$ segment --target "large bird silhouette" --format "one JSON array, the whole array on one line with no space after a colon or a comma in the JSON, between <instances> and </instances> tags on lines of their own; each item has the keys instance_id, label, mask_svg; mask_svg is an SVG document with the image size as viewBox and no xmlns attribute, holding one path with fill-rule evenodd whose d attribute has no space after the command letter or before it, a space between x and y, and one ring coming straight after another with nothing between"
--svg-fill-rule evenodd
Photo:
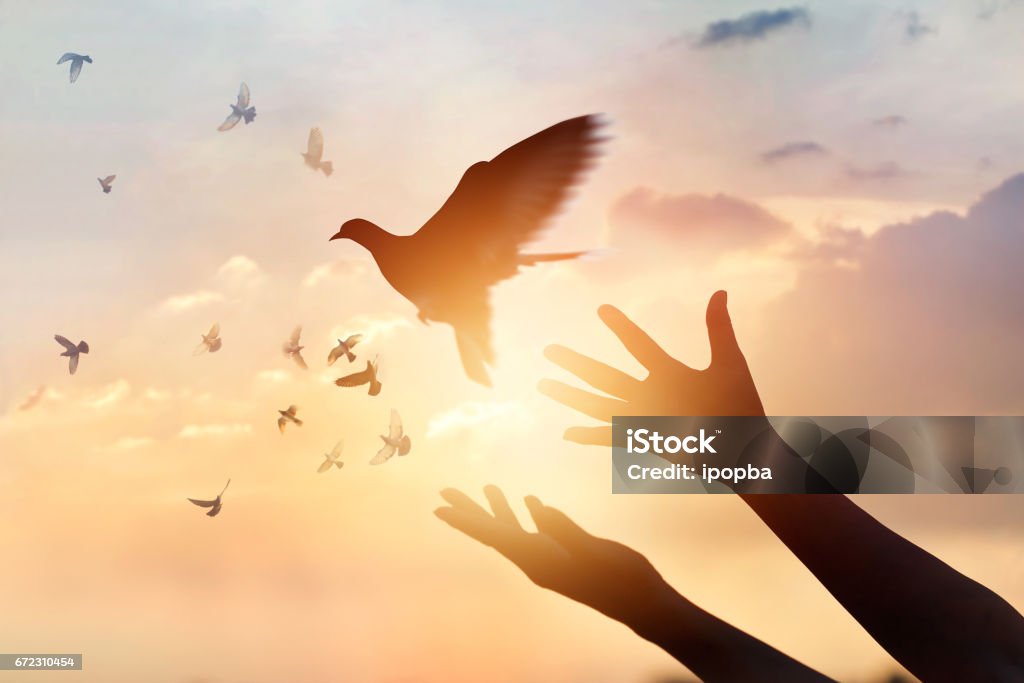
<instances>
[{"instance_id":1,"label":"large bird silhouette","mask_svg":"<svg viewBox=\"0 0 1024 683\"><path fill-rule=\"evenodd\" d=\"M206 515L210 517L214 517L218 515L222 508L222 497L230 484L230 480L229 478L224 488L218 496L213 500L196 499L188 498L189 501L195 505L205 508L210 508Z\"/></svg>"},{"instance_id":2,"label":"large bird silhouette","mask_svg":"<svg viewBox=\"0 0 1024 683\"><path fill-rule=\"evenodd\" d=\"M490 287L517 274L519 267L576 258L586 252L523 254L521 248L540 237L553 215L563 206L570 192L596 158L602 138L596 134L602 123L597 116L589 115L560 122L508 148L490 161L471 165L445 204L414 235L397 236L366 220L357 218L345 222L331 239L351 239L370 251L382 274L391 286L416 306L421 322L436 321L452 324L464 369L472 380L490 387L488 368L495 360L490 331L491 306L489 299Z\"/></svg>"}]
</instances>

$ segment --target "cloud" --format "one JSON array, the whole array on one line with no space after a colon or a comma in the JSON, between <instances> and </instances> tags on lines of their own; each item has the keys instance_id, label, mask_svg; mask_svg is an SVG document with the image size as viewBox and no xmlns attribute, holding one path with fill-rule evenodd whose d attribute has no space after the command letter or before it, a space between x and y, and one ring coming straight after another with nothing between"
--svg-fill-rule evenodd
<instances>
[{"instance_id":1,"label":"cloud","mask_svg":"<svg viewBox=\"0 0 1024 683\"><path fill-rule=\"evenodd\" d=\"M358 333L364 335L361 344L365 345L391 336L400 329L413 327L411 321L407 318L398 315L380 316L359 315L352 318L347 324L335 326L331 329L329 335L332 341L338 339L345 339L349 334Z\"/></svg>"},{"instance_id":2,"label":"cloud","mask_svg":"<svg viewBox=\"0 0 1024 683\"><path fill-rule=\"evenodd\" d=\"M256 376L257 380L272 383L281 383L286 382L292 379L292 376L286 371L279 369L261 370Z\"/></svg>"},{"instance_id":3,"label":"cloud","mask_svg":"<svg viewBox=\"0 0 1024 683\"><path fill-rule=\"evenodd\" d=\"M807 403L785 409L821 414L1018 414L1024 407L1020 386L1024 376L1024 356L1019 353L1019 340L1024 337L1024 297L1020 296L1020 263L1024 261L1024 235L1018 218L1024 213L1024 174L1012 177L980 199L962 215L944 211L883 228L868 237L849 230L832 235L832 253L801 268L795 287L770 306L765 320L768 362L760 367L779 367L780 380L805 395ZM834 268L836 258L851 261L853 268ZM818 396L840 397L822 406Z\"/></svg>"},{"instance_id":4,"label":"cloud","mask_svg":"<svg viewBox=\"0 0 1024 683\"><path fill-rule=\"evenodd\" d=\"M743 43L765 38L769 34L792 25L810 26L810 16L806 9L799 6L768 11L757 11L746 14L736 19L720 20L709 24L696 44L700 48L737 43Z\"/></svg>"},{"instance_id":5,"label":"cloud","mask_svg":"<svg viewBox=\"0 0 1024 683\"><path fill-rule=\"evenodd\" d=\"M251 287L260 284L265 278L264 273L257 263L245 255L235 255L219 267L216 275L217 279L229 286L238 287Z\"/></svg>"},{"instance_id":6,"label":"cloud","mask_svg":"<svg viewBox=\"0 0 1024 683\"><path fill-rule=\"evenodd\" d=\"M201 290L188 294L178 295L169 297L161 304L161 308L167 312L176 313L182 312L213 303L224 301L225 299L224 295L218 292L207 290Z\"/></svg>"},{"instance_id":7,"label":"cloud","mask_svg":"<svg viewBox=\"0 0 1024 683\"><path fill-rule=\"evenodd\" d=\"M470 428L480 428L484 425L498 421L521 426L524 420L528 419L528 413L521 404L515 401L469 401L436 415L428 421L426 437L431 438L455 434Z\"/></svg>"},{"instance_id":8,"label":"cloud","mask_svg":"<svg viewBox=\"0 0 1024 683\"><path fill-rule=\"evenodd\" d=\"M848 178L855 181L887 181L906 177L912 174L896 162L888 161L873 166L865 167L852 164L847 165L845 169L845 173Z\"/></svg>"},{"instance_id":9,"label":"cloud","mask_svg":"<svg viewBox=\"0 0 1024 683\"><path fill-rule=\"evenodd\" d=\"M85 398L82 402L87 406L96 409L106 408L115 405L127 397L131 389L130 385L125 379L120 379L103 387Z\"/></svg>"},{"instance_id":10,"label":"cloud","mask_svg":"<svg viewBox=\"0 0 1024 683\"><path fill-rule=\"evenodd\" d=\"M876 127L891 128L898 128L907 125L908 121L903 115L887 115L873 120L871 125Z\"/></svg>"},{"instance_id":11,"label":"cloud","mask_svg":"<svg viewBox=\"0 0 1024 683\"><path fill-rule=\"evenodd\" d=\"M619 198L610 209L609 216L610 229L609 240L611 245L625 249L634 248L653 249L668 243L688 249L683 253L715 256L727 251L762 246L779 239L790 232L790 226L758 205L745 200L721 194L712 196L696 194L678 195L658 193L648 187L638 187ZM670 250L675 254L681 253L676 247Z\"/></svg>"},{"instance_id":12,"label":"cloud","mask_svg":"<svg viewBox=\"0 0 1024 683\"><path fill-rule=\"evenodd\" d=\"M126 436L120 438L113 443L107 446L105 450L112 451L125 451L136 450L150 445L156 442L152 437L134 437Z\"/></svg>"},{"instance_id":13,"label":"cloud","mask_svg":"<svg viewBox=\"0 0 1024 683\"><path fill-rule=\"evenodd\" d=\"M936 28L924 22L916 11L910 11L905 14L904 36L910 41L914 41L926 35L931 34L936 32Z\"/></svg>"},{"instance_id":14,"label":"cloud","mask_svg":"<svg viewBox=\"0 0 1024 683\"><path fill-rule=\"evenodd\" d=\"M231 423L233 424L207 424L203 425L191 424L184 425L179 434L179 438L188 439L210 437L226 437L246 435L252 432L252 426L249 424Z\"/></svg>"},{"instance_id":15,"label":"cloud","mask_svg":"<svg viewBox=\"0 0 1024 683\"><path fill-rule=\"evenodd\" d=\"M16 410L20 412L28 411L36 407L44 397L46 393L46 385L41 385L30 394L17 406Z\"/></svg>"},{"instance_id":16,"label":"cloud","mask_svg":"<svg viewBox=\"0 0 1024 683\"><path fill-rule=\"evenodd\" d=\"M800 157L818 157L825 156L829 154L828 150L818 143L811 141L797 141L786 143L778 147L765 151L759 155L762 162L768 164L772 164L783 161Z\"/></svg>"},{"instance_id":17,"label":"cloud","mask_svg":"<svg viewBox=\"0 0 1024 683\"><path fill-rule=\"evenodd\" d=\"M366 265L360 261L350 260L340 260L319 265L312 269L305 277L302 282L304 287L314 287L326 280L337 277L359 276L366 272Z\"/></svg>"}]
</instances>

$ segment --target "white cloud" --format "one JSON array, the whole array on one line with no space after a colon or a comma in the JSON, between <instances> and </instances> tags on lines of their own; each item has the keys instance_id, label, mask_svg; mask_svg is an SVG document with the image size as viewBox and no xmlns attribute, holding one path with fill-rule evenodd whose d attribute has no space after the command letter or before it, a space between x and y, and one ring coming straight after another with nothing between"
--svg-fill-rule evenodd
<instances>
[{"instance_id":1,"label":"white cloud","mask_svg":"<svg viewBox=\"0 0 1024 683\"><path fill-rule=\"evenodd\" d=\"M148 446L156 442L151 437L133 437L127 436L122 437L106 448L106 450L115 451L125 451L134 450Z\"/></svg>"},{"instance_id":2,"label":"white cloud","mask_svg":"<svg viewBox=\"0 0 1024 683\"><path fill-rule=\"evenodd\" d=\"M376 317L365 315L360 315L353 318L344 326L339 325L332 328L329 333L332 340L343 339L349 334L358 333L364 335L361 343L366 344L389 337L398 330L412 327L411 321L407 318L395 315L389 316Z\"/></svg>"},{"instance_id":3,"label":"white cloud","mask_svg":"<svg viewBox=\"0 0 1024 683\"><path fill-rule=\"evenodd\" d=\"M325 280L336 277L357 276L364 274L366 271L366 266L362 262L351 260L341 260L319 265L313 268L304 278L302 284L306 287L314 287Z\"/></svg>"},{"instance_id":4,"label":"white cloud","mask_svg":"<svg viewBox=\"0 0 1024 683\"><path fill-rule=\"evenodd\" d=\"M174 313L178 313L209 304L222 301L225 299L224 295L218 292L209 290L200 290L192 293L168 297L161 305L162 310Z\"/></svg>"},{"instance_id":5,"label":"white cloud","mask_svg":"<svg viewBox=\"0 0 1024 683\"><path fill-rule=\"evenodd\" d=\"M235 423L229 424L217 424L215 423L202 425L190 424L184 426L178 436L186 439L193 438L216 437L224 437L246 435L252 432L252 426L248 424Z\"/></svg>"},{"instance_id":6,"label":"white cloud","mask_svg":"<svg viewBox=\"0 0 1024 683\"><path fill-rule=\"evenodd\" d=\"M281 383L289 381L292 376L286 371L279 369L272 369L270 370L264 370L257 373L256 378L261 381L272 383Z\"/></svg>"},{"instance_id":7,"label":"white cloud","mask_svg":"<svg viewBox=\"0 0 1024 683\"><path fill-rule=\"evenodd\" d=\"M528 414L523 405L515 401L469 401L434 416L428 423L426 437L430 438L457 433L466 429L501 420L520 425L528 418Z\"/></svg>"},{"instance_id":8,"label":"white cloud","mask_svg":"<svg viewBox=\"0 0 1024 683\"><path fill-rule=\"evenodd\" d=\"M120 379L107 385L85 398L82 402L87 406L96 409L100 409L112 406L118 403L126 397L130 392L131 386L125 379Z\"/></svg>"},{"instance_id":9,"label":"white cloud","mask_svg":"<svg viewBox=\"0 0 1024 683\"><path fill-rule=\"evenodd\" d=\"M254 260L244 255L235 255L220 266L217 272L217 278L229 286L244 287L251 287L260 284L265 278L264 272Z\"/></svg>"}]
</instances>

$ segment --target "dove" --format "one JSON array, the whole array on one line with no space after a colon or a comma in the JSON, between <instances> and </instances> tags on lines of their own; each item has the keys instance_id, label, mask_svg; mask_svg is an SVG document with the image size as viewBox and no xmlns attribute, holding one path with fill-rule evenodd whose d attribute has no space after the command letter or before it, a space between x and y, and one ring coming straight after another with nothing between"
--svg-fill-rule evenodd
<instances>
[{"instance_id":1,"label":"dove","mask_svg":"<svg viewBox=\"0 0 1024 683\"><path fill-rule=\"evenodd\" d=\"M387 283L418 308L418 319L425 324L432 320L452 325L464 369L469 379L490 387L488 368L495 362L490 329L491 307L488 293L492 286L517 274L520 268L546 262L576 259L587 252L525 254L520 248L539 237L594 161L603 138L596 136L601 124L597 116L589 115L560 122L508 148L489 162L481 161L470 166L445 204L413 235L395 235L360 217L346 221L329 240L350 239L370 251Z\"/></svg>"},{"instance_id":2,"label":"dove","mask_svg":"<svg viewBox=\"0 0 1024 683\"><path fill-rule=\"evenodd\" d=\"M210 517L215 517L221 511L222 505L222 498L231 481L229 478L224 488L218 496L213 500L205 500L188 498L189 501L195 505L205 508L210 508L210 510L205 514Z\"/></svg>"},{"instance_id":3,"label":"dove","mask_svg":"<svg viewBox=\"0 0 1024 683\"><path fill-rule=\"evenodd\" d=\"M222 345L222 340L219 335L220 331L219 323L214 323L207 334L201 335L202 340L198 346L194 350L193 355L200 355L208 351L211 353L218 351Z\"/></svg>"},{"instance_id":4,"label":"dove","mask_svg":"<svg viewBox=\"0 0 1024 683\"><path fill-rule=\"evenodd\" d=\"M376 360L372 362L367 360L366 369L360 372L347 375L336 380L335 385L342 387L351 387L360 386L364 384L369 384L368 395L375 396L379 394L383 384L377 380L378 366Z\"/></svg>"},{"instance_id":5,"label":"dove","mask_svg":"<svg viewBox=\"0 0 1024 683\"><path fill-rule=\"evenodd\" d=\"M351 349L359 343L362 339L363 335L359 334L353 334L344 340L338 339L338 345L331 350L328 356L328 366L333 365L337 359L344 355L350 363L357 359Z\"/></svg>"},{"instance_id":6,"label":"dove","mask_svg":"<svg viewBox=\"0 0 1024 683\"><path fill-rule=\"evenodd\" d=\"M300 368L309 369L301 354L301 350L305 347L299 344L302 327L298 325L292 332L290 338L283 344L282 349L285 356L293 359Z\"/></svg>"},{"instance_id":7,"label":"dove","mask_svg":"<svg viewBox=\"0 0 1024 683\"><path fill-rule=\"evenodd\" d=\"M109 175L104 178L97 178L104 193L109 194L112 188L111 186L113 181L116 179L116 175Z\"/></svg>"},{"instance_id":8,"label":"dove","mask_svg":"<svg viewBox=\"0 0 1024 683\"><path fill-rule=\"evenodd\" d=\"M280 410L278 411L281 416L277 421L280 433L284 434L286 426L289 422L291 422L300 427L303 425L303 421L295 416L299 407L291 404L287 410Z\"/></svg>"},{"instance_id":9,"label":"dove","mask_svg":"<svg viewBox=\"0 0 1024 683\"><path fill-rule=\"evenodd\" d=\"M79 362L80 354L89 354L89 345L84 341L80 341L77 346L60 334L54 336L56 341L65 348L65 351L59 355L69 357L69 371L71 375L75 375Z\"/></svg>"},{"instance_id":10,"label":"dove","mask_svg":"<svg viewBox=\"0 0 1024 683\"><path fill-rule=\"evenodd\" d=\"M41 385L28 396L17 406L17 410L21 412L28 411L36 407L43 398L46 392L46 385Z\"/></svg>"},{"instance_id":11,"label":"dove","mask_svg":"<svg viewBox=\"0 0 1024 683\"><path fill-rule=\"evenodd\" d=\"M69 74L70 79L70 83L75 83L80 75L84 62L93 63L92 57L85 55L81 55L71 52L67 52L61 56L57 63L59 65L69 61L71 62Z\"/></svg>"},{"instance_id":12,"label":"dove","mask_svg":"<svg viewBox=\"0 0 1024 683\"><path fill-rule=\"evenodd\" d=\"M389 427L388 436L380 435L384 445L369 463L371 465L378 465L384 463L395 455L404 456L411 450L411 439L404 434L401 419L396 410L392 409Z\"/></svg>"},{"instance_id":13,"label":"dove","mask_svg":"<svg viewBox=\"0 0 1024 683\"><path fill-rule=\"evenodd\" d=\"M331 161L322 161L324 145L324 139L320 128L314 127L310 131L307 143L307 151L301 154L304 159L306 165L315 171L320 169L326 177L331 175L333 171L333 165Z\"/></svg>"},{"instance_id":14,"label":"dove","mask_svg":"<svg viewBox=\"0 0 1024 683\"><path fill-rule=\"evenodd\" d=\"M340 455L343 447L343 440L339 440L330 453L325 453L325 461L318 467L317 472L319 473L323 473L331 469L332 465L340 469L345 465L340 459Z\"/></svg>"},{"instance_id":15,"label":"dove","mask_svg":"<svg viewBox=\"0 0 1024 683\"><path fill-rule=\"evenodd\" d=\"M234 128L240 120L244 120L246 124L252 123L256 115L255 107L249 107L250 99L250 92L248 86L242 81L239 91L236 104L229 105L231 108L231 113L218 128L217 130L222 132Z\"/></svg>"}]
</instances>

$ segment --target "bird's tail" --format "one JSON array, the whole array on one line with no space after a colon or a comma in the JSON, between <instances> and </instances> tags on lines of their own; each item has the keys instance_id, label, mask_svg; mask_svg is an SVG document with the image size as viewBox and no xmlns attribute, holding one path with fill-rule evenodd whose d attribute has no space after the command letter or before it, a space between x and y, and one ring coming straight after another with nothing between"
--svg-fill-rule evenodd
<instances>
[{"instance_id":1,"label":"bird's tail","mask_svg":"<svg viewBox=\"0 0 1024 683\"><path fill-rule=\"evenodd\" d=\"M574 252L569 252L542 254L524 254L519 256L518 261L519 265L526 266L532 266L542 262L550 262L575 259L587 254L587 251L578 251Z\"/></svg>"},{"instance_id":2,"label":"bird's tail","mask_svg":"<svg viewBox=\"0 0 1024 683\"><path fill-rule=\"evenodd\" d=\"M380 392L382 387L382 383L378 381L374 380L369 383L368 395L373 396L377 396Z\"/></svg>"},{"instance_id":3,"label":"bird's tail","mask_svg":"<svg viewBox=\"0 0 1024 683\"><path fill-rule=\"evenodd\" d=\"M356 357L354 353L347 349L345 353L347 358L350 363L355 361Z\"/></svg>"},{"instance_id":4,"label":"bird's tail","mask_svg":"<svg viewBox=\"0 0 1024 683\"><path fill-rule=\"evenodd\" d=\"M334 461L334 465L338 468L340 469L344 467L344 462L339 460L340 461Z\"/></svg>"},{"instance_id":5,"label":"bird's tail","mask_svg":"<svg viewBox=\"0 0 1024 683\"><path fill-rule=\"evenodd\" d=\"M320 170L324 173L325 176L330 176L333 172L333 163L330 161L322 161L319 165Z\"/></svg>"}]
</instances>

